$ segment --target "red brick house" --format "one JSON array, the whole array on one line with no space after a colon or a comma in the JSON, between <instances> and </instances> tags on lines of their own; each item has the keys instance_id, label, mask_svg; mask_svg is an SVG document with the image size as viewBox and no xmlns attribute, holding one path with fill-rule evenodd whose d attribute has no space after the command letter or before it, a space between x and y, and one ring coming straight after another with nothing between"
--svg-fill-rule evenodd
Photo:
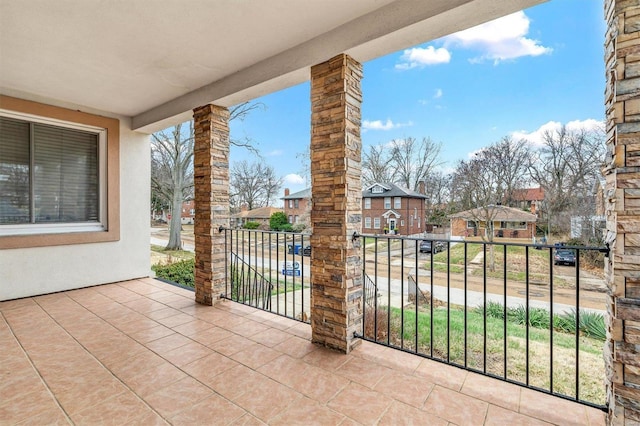
<instances>
[{"instance_id":1,"label":"red brick house","mask_svg":"<svg viewBox=\"0 0 640 426\"><path fill-rule=\"evenodd\" d=\"M364 189L362 193L362 233L373 233L377 234L387 232L405 235L415 235L425 231L425 204L426 196L398 185L390 183L376 183Z\"/></svg>"},{"instance_id":2,"label":"red brick house","mask_svg":"<svg viewBox=\"0 0 640 426\"><path fill-rule=\"evenodd\" d=\"M512 197L512 207L516 207L522 209L527 209L533 214L540 216L542 213L542 207L544 200L544 189L540 187L536 188L527 188L514 190Z\"/></svg>"},{"instance_id":3,"label":"red brick house","mask_svg":"<svg viewBox=\"0 0 640 426\"><path fill-rule=\"evenodd\" d=\"M243 227L248 222L255 222L259 223L261 229L269 229L270 216L274 213L283 211L282 209L273 207L263 207L251 210L247 210L246 205L243 205L240 212L231 216L231 226L238 227Z\"/></svg>"},{"instance_id":4,"label":"red brick house","mask_svg":"<svg viewBox=\"0 0 640 426\"><path fill-rule=\"evenodd\" d=\"M287 217L290 224L302 224L309 225L309 218L310 206L309 201L311 197L311 189L309 188L294 193L290 193L290 191L287 187L284 192L284 212Z\"/></svg>"},{"instance_id":5,"label":"red brick house","mask_svg":"<svg viewBox=\"0 0 640 426\"><path fill-rule=\"evenodd\" d=\"M451 222L451 237L463 237L484 236L489 232L493 231L494 237L515 238L533 238L535 234L537 215L518 209L500 205L490 205L485 207L481 207L453 214L448 216ZM486 225L490 222L490 226Z\"/></svg>"}]
</instances>

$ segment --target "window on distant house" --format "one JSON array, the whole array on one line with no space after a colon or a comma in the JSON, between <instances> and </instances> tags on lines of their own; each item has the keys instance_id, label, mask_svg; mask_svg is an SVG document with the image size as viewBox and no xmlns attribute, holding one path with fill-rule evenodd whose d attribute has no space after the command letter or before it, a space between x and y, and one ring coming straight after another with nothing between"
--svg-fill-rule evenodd
<instances>
[{"instance_id":1,"label":"window on distant house","mask_svg":"<svg viewBox=\"0 0 640 426\"><path fill-rule=\"evenodd\" d=\"M394 197L394 208L396 209L400 209L401 207L402 198L400 197Z\"/></svg>"},{"instance_id":2,"label":"window on distant house","mask_svg":"<svg viewBox=\"0 0 640 426\"><path fill-rule=\"evenodd\" d=\"M403 220L402 219L400 223L403 228L405 225L405 221Z\"/></svg>"},{"instance_id":3,"label":"window on distant house","mask_svg":"<svg viewBox=\"0 0 640 426\"><path fill-rule=\"evenodd\" d=\"M288 207L289 209L293 208L293 200L289 199L291 200L288 200Z\"/></svg>"},{"instance_id":4,"label":"window on distant house","mask_svg":"<svg viewBox=\"0 0 640 426\"><path fill-rule=\"evenodd\" d=\"M476 228L476 222L474 221L467 221L467 228Z\"/></svg>"},{"instance_id":5,"label":"window on distant house","mask_svg":"<svg viewBox=\"0 0 640 426\"><path fill-rule=\"evenodd\" d=\"M409 226L412 227L413 227L414 222L414 218L415 217L411 216L409 218Z\"/></svg>"},{"instance_id":6,"label":"window on distant house","mask_svg":"<svg viewBox=\"0 0 640 426\"><path fill-rule=\"evenodd\" d=\"M381 186L377 185L376 185L372 188L371 192L374 193L383 193L384 191L384 190Z\"/></svg>"},{"instance_id":7,"label":"window on distant house","mask_svg":"<svg viewBox=\"0 0 640 426\"><path fill-rule=\"evenodd\" d=\"M195 215L195 209L190 209L190 215L193 215L191 216Z\"/></svg>"},{"instance_id":8,"label":"window on distant house","mask_svg":"<svg viewBox=\"0 0 640 426\"><path fill-rule=\"evenodd\" d=\"M380 229L380 219L381 218L378 217L374 218L374 229Z\"/></svg>"},{"instance_id":9,"label":"window on distant house","mask_svg":"<svg viewBox=\"0 0 640 426\"><path fill-rule=\"evenodd\" d=\"M9 225L1 230L4 235L14 235L38 233L62 232L61 224L75 224L65 228L65 232L96 231L104 230L106 217L105 180L106 130L72 123L53 123L42 120L2 116L0 120L0 225Z\"/></svg>"},{"instance_id":10,"label":"window on distant house","mask_svg":"<svg viewBox=\"0 0 640 426\"><path fill-rule=\"evenodd\" d=\"M300 200L296 199L294 201L294 208L297 208L295 209L299 208L299 201Z\"/></svg>"},{"instance_id":11,"label":"window on distant house","mask_svg":"<svg viewBox=\"0 0 640 426\"><path fill-rule=\"evenodd\" d=\"M288 217L288 222L291 224L293 224L293 217L294 216L290 215Z\"/></svg>"},{"instance_id":12,"label":"window on distant house","mask_svg":"<svg viewBox=\"0 0 640 426\"><path fill-rule=\"evenodd\" d=\"M370 229L371 227L371 217L366 217L365 220L365 228Z\"/></svg>"},{"instance_id":13,"label":"window on distant house","mask_svg":"<svg viewBox=\"0 0 640 426\"><path fill-rule=\"evenodd\" d=\"M385 197L384 200L384 208L386 209L390 209L391 207L391 197Z\"/></svg>"},{"instance_id":14,"label":"window on distant house","mask_svg":"<svg viewBox=\"0 0 640 426\"><path fill-rule=\"evenodd\" d=\"M364 198L364 209L371 209L371 198Z\"/></svg>"},{"instance_id":15,"label":"window on distant house","mask_svg":"<svg viewBox=\"0 0 640 426\"><path fill-rule=\"evenodd\" d=\"M294 222L295 223L297 223L295 224L299 223L299 216L297 215L295 215Z\"/></svg>"}]
</instances>

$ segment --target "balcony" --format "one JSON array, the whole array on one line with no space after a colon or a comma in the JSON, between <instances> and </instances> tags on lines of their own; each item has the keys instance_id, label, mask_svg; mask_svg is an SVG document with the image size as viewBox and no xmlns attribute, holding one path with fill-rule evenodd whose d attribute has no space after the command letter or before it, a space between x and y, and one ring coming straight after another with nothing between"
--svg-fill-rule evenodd
<instances>
[{"instance_id":1,"label":"balcony","mask_svg":"<svg viewBox=\"0 0 640 426\"><path fill-rule=\"evenodd\" d=\"M230 301L224 301L211 308L195 304L192 292L152 279L142 279L0 303L2 318L0 325L0 374L0 419L8 424L71 424L262 424L411 424L506 424L605 424L603 411L365 341L347 356L310 343L310 325Z\"/></svg>"}]
</instances>

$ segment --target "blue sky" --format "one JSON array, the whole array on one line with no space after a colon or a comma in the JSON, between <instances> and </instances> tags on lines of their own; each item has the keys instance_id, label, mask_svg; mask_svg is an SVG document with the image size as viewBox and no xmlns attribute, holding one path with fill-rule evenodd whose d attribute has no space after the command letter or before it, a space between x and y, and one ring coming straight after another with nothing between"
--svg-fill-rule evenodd
<instances>
[{"instance_id":1,"label":"blue sky","mask_svg":"<svg viewBox=\"0 0 640 426\"><path fill-rule=\"evenodd\" d=\"M473 29L401 51L364 63L362 118L363 153L371 145L384 144L395 138L413 137L420 139L426 136L442 144L443 170L451 170L457 161L507 135L528 139L535 144L541 132L565 124L571 127L591 127L604 119L603 99L605 86L603 53L604 25L602 0L554 0ZM259 159L244 150L232 148L231 163L242 160L266 162L275 168L277 175L284 178L283 191L286 186L293 192L307 187L301 156L308 147L310 138L310 115L309 84L305 83L258 99L267 108L254 112L242 122L231 123L232 137L251 137L263 156Z\"/></svg>"}]
</instances>

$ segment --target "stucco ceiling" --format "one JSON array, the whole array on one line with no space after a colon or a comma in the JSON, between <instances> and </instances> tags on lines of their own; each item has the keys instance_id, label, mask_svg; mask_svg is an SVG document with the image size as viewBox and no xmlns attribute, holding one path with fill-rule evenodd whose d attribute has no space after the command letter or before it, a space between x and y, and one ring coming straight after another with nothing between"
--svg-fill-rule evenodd
<instances>
[{"instance_id":1,"label":"stucco ceiling","mask_svg":"<svg viewBox=\"0 0 640 426\"><path fill-rule=\"evenodd\" d=\"M546 0L512 0L505 2L489 0L191 0L0 0L0 93L27 98L45 99L131 117L134 129L150 132L190 118L191 108L211 102L227 106L302 82L309 78L309 67L342 52L348 53L361 62L460 30L541 2Z\"/></svg>"}]
</instances>

